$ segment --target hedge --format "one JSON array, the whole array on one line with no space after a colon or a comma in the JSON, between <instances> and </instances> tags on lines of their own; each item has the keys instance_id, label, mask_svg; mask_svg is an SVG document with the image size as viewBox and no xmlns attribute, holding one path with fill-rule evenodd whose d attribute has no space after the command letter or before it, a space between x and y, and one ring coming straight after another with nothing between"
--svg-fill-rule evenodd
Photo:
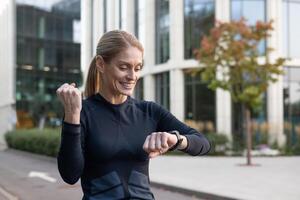
<instances>
[{"instance_id":1,"label":"hedge","mask_svg":"<svg viewBox=\"0 0 300 200\"><path fill-rule=\"evenodd\" d=\"M30 152L49 156L56 157L59 148L60 142L60 129L47 129L43 130L35 129L29 129L25 130L17 130L10 132L6 133L5 138L9 148L12 148Z\"/></svg>"},{"instance_id":2,"label":"hedge","mask_svg":"<svg viewBox=\"0 0 300 200\"><path fill-rule=\"evenodd\" d=\"M43 130L35 129L19 129L11 132L8 132L5 136L6 141L9 147L12 148L30 152L55 157L57 156L58 151L60 143L60 129L47 129ZM213 133L205 134L212 146L209 155L225 155L226 145L228 143L228 139L226 135ZM181 152L178 151L169 153L169 155L185 155Z\"/></svg>"}]
</instances>

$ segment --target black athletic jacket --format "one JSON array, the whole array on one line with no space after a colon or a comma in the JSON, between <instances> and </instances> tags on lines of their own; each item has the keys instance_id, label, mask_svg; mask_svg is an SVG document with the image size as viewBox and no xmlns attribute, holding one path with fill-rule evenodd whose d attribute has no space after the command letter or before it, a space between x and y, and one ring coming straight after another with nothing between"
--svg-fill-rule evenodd
<instances>
[{"instance_id":1,"label":"black athletic jacket","mask_svg":"<svg viewBox=\"0 0 300 200\"><path fill-rule=\"evenodd\" d=\"M162 107L155 103L146 101L139 101L128 96L127 100L121 104L115 105L105 100L100 94L96 94L83 101L80 124L71 124L64 122L62 127L61 144L58 156L58 169L64 181L70 184L75 184L81 177L81 184L84 195L82 200L101 200L134 199L153 200L154 196L150 190L148 169L149 163L148 154L144 151L142 147L147 136L153 132L162 132L176 130L187 137L188 143L188 147L183 151L191 155L202 155L207 153L210 149L210 145L207 139L200 133L181 122L177 119L169 112Z\"/></svg>"}]
</instances>

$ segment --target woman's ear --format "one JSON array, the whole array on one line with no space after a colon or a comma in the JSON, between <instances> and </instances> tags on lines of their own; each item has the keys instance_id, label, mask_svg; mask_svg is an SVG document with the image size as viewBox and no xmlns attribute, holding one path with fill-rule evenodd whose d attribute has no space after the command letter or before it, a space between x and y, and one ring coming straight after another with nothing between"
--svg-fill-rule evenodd
<instances>
[{"instance_id":1,"label":"woman's ear","mask_svg":"<svg viewBox=\"0 0 300 200\"><path fill-rule=\"evenodd\" d=\"M96 57L96 66L98 70L102 73L104 72L105 67L104 64L105 66L104 58L103 60L102 56L98 55Z\"/></svg>"}]
</instances>

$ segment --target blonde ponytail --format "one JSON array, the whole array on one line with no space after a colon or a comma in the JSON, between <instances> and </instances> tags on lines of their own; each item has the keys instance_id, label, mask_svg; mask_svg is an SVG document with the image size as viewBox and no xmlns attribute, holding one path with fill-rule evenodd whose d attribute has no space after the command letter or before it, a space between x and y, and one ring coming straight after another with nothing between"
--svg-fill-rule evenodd
<instances>
[{"instance_id":1,"label":"blonde ponytail","mask_svg":"<svg viewBox=\"0 0 300 200\"><path fill-rule=\"evenodd\" d=\"M96 55L92 60L90 64L88 73L86 81L85 91L84 92L84 96L87 98L93 95L98 93L100 91L101 81L100 73L96 66Z\"/></svg>"}]
</instances>

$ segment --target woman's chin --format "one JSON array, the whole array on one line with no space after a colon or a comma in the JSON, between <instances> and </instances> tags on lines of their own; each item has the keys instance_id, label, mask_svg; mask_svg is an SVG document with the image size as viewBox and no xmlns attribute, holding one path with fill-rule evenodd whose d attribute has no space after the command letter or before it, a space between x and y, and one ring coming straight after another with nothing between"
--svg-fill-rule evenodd
<instances>
[{"instance_id":1,"label":"woman's chin","mask_svg":"<svg viewBox=\"0 0 300 200\"><path fill-rule=\"evenodd\" d=\"M121 90L120 92L122 95L131 96L133 92L133 90Z\"/></svg>"}]
</instances>

